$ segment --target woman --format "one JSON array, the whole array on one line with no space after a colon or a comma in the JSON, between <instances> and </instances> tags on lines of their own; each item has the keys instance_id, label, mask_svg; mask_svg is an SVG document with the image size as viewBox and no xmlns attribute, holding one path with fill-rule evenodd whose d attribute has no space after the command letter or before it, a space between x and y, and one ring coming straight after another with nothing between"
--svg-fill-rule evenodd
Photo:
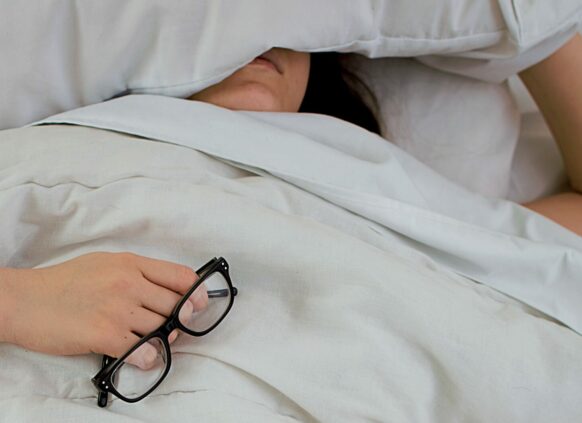
<instances>
[{"instance_id":1,"label":"woman","mask_svg":"<svg viewBox=\"0 0 582 423\"><path fill-rule=\"evenodd\" d=\"M154 330L165 320L180 297L197 280L197 275L186 266L127 253L91 253L51 267L36 269L0 269L0 342L8 342L41 352L64 355L81 354L92 352L117 357L125 353L142 335ZM319 56L273 48L220 83L196 94L191 98L231 109L285 112L310 111L332 114L377 131L378 126L369 109L354 93L358 83L340 84L341 96L354 101L359 111L354 114L352 107L327 108L328 101L320 101L316 88L333 79L326 71L323 83L317 73L317 66L312 66L310 80L310 60L319 60ZM562 150L573 192L535 201L527 206L582 235L582 166L582 37L578 35L551 57L523 72L521 76L543 112ZM343 77L337 66L334 78ZM147 367L149 363L137 362L138 366ZM199 306L194 300L192 309Z\"/></svg>"},{"instance_id":2,"label":"woman","mask_svg":"<svg viewBox=\"0 0 582 423\"><path fill-rule=\"evenodd\" d=\"M332 115L359 125L373 132L380 133L379 125L370 109L357 93L369 94L365 86L352 74L342 68L337 55L312 55L311 59L318 62L309 71L310 59L309 54L280 49L272 49L220 83L192 96L194 100L204 101L235 110L275 111L282 112L311 112ZM573 192L562 194L525 204L529 208L553 220L582 236L582 139L582 35L577 35L551 57L521 73L521 78L538 104L561 149ZM368 94L368 104L372 97Z\"/></svg>"},{"instance_id":3,"label":"woman","mask_svg":"<svg viewBox=\"0 0 582 423\"><path fill-rule=\"evenodd\" d=\"M220 83L193 95L191 99L210 103L233 110L315 113L330 115L353 123L380 135L380 128L373 111L377 106L373 95L362 81L341 64L342 55L338 53L325 53L311 54L278 48L274 48L265 53Z\"/></svg>"}]
</instances>

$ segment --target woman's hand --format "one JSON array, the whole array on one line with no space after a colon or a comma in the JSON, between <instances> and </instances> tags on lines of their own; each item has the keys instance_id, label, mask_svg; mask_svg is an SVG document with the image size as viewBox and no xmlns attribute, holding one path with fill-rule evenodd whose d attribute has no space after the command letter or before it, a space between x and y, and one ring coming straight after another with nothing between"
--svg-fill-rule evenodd
<instances>
[{"instance_id":1,"label":"woman's hand","mask_svg":"<svg viewBox=\"0 0 582 423\"><path fill-rule=\"evenodd\" d=\"M181 297L199 277L193 270L185 266L126 253L90 253L51 267L36 269L5 269L17 276L8 282L2 281L9 298L9 314L5 315L2 340L16 344L28 349L51 354L66 355L83 354L91 352L118 357L123 354L144 335L158 328L170 314ZM194 309L204 308L208 298L195 298L185 304L180 320L187 319ZM143 357L132 356L133 364L146 369L149 365ZM172 342L178 334L174 332L170 338Z\"/></svg>"}]
</instances>

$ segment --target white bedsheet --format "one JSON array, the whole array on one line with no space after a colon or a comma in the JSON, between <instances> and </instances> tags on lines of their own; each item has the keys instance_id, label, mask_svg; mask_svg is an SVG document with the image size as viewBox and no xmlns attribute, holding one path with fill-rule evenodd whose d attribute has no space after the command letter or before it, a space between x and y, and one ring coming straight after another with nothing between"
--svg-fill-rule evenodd
<instances>
[{"instance_id":1,"label":"white bedsheet","mask_svg":"<svg viewBox=\"0 0 582 423\"><path fill-rule=\"evenodd\" d=\"M580 331L580 290L575 283L582 262L579 238L551 223L509 203L490 203L447 183L383 140L348 124L327 117L233 112L198 103L150 96L132 96L52 119L109 127L119 132L72 126L42 126L0 132L0 203L4 212L0 251L4 266L44 266L94 250L129 251L197 266L213 255L223 255L230 261L232 279L240 290L231 315L215 332L199 340L183 337L177 342L174 371L151 397L134 406L115 400L108 410L98 409L90 379L99 367L99 357L64 358L32 353L10 345L0 345L0 421L8 421L238 421L427 421L517 421L579 421L582 417L582 361L582 338L576 333L497 291L459 276L466 273L535 306ZM138 132L154 140L119 133Z\"/></svg>"}]
</instances>

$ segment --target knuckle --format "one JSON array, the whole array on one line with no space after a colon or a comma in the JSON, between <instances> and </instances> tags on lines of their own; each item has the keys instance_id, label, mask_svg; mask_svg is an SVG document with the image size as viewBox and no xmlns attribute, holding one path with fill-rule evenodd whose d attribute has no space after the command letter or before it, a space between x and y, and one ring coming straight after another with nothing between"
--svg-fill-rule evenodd
<instances>
[{"instance_id":1,"label":"knuckle","mask_svg":"<svg viewBox=\"0 0 582 423\"><path fill-rule=\"evenodd\" d=\"M96 251L88 254L86 255L91 256L96 259L109 260L113 258L118 254L114 253L105 251Z\"/></svg>"},{"instance_id":2,"label":"knuckle","mask_svg":"<svg viewBox=\"0 0 582 423\"><path fill-rule=\"evenodd\" d=\"M128 252L122 252L120 253L115 253L116 258L118 261L122 266L126 266L135 265L136 263L137 257L134 253Z\"/></svg>"},{"instance_id":3,"label":"knuckle","mask_svg":"<svg viewBox=\"0 0 582 423\"><path fill-rule=\"evenodd\" d=\"M110 289L117 293L123 293L127 292L132 293L134 288L138 287L139 284L142 279L141 277L141 273L135 271L134 269L128 268L125 266L121 266L116 268L112 268L108 270L108 275L109 289Z\"/></svg>"}]
</instances>

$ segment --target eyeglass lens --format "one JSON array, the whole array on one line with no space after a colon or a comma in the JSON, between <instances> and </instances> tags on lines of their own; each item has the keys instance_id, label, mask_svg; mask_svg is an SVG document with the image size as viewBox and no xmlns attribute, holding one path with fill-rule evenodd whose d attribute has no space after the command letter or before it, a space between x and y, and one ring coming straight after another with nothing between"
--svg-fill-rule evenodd
<instances>
[{"instance_id":1,"label":"eyeglass lens","mask_svg":"<svg viewBox=\"0 0 582 423\"><path fill-rule=\"evenodd\" d=\"M193 305L193 311L191 315L180 314L180 322L188 329L197 332L202 332L210 328L216 324L226 312L231 301L231 291L225 278L221 273L217 272L207 277L203 283L199 285L189 298L190 301Z\"/></svg>"},{"instance_id":2,"label":"eyeglass lens","mask_svg":"<svg viewBox=\"0 0 582 423\"><path fill-rule=\"evenodd\" d=\"M131 353L117 369L112 376L113 385L118 392L125 397L131 399L140 397L150 390L160 379L163 375L167 365L167 359L166 350L162 341L160 338L155 337L150 339ZM136 367L137 363L141 367Z\"/></svg>"}]
</instances>

